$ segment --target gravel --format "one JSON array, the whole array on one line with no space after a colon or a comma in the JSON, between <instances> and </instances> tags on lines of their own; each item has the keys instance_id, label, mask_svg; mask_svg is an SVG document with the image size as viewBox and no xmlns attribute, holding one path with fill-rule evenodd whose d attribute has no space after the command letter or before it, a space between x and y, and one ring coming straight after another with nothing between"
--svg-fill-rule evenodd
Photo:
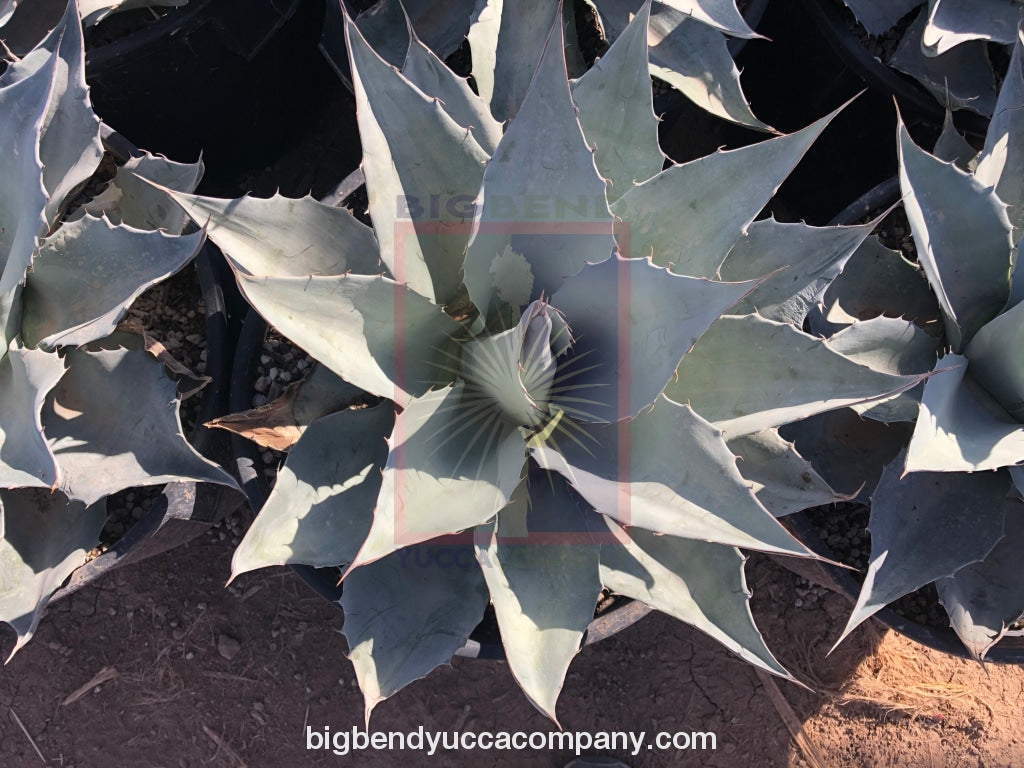
<instances>
[{"instance_id":1,"label":"gravel","mask_svg":"<svg viewBox=\"0 0 1024 768\"><path fill-rule=\"evenodd\" d=\"M906 15L893 27L881 35L876 36L870 35L858 21L853 13L843 4L841 10L851 29L862 45L872 56L887 65L903 38L906 31L916 18L919 8L913 9Z\"/></svg>"}]
</instances>

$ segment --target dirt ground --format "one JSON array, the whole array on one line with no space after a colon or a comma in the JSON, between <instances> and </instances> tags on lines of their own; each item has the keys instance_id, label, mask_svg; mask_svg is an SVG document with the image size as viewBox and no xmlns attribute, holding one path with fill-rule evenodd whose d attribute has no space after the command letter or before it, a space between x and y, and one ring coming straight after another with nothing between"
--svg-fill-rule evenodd
<instances>
[{"instance_id":1,"label":"dirt ground","mask_svg":"<svg viewBox=\"0 0 1024 768\"><path fill-rule=\"evenodd\" d=\"M306 748L306 727L334 732L362 726L362 701L345 655L338 613L285 568L248 574L224 589L231 554L228 542L208 534L183 549L122 569L50 608L36 636L0 673L0 765L15 768L44 765L65 768L166 768L360 765L561 767L574 756L571 751L440 751L435 755L366 750L343 756ZM849 608L844 597L804 586L793 573L764 558L754 558L747 568L759 624L778 657L814 690L767 680L693 629L660 615L651 615L614 638L584 649L571 668L558 711L566 731L624 731L715 732L716 750L667 749L603 750L635 767L686 766L998 768L1024 765L1024 736L1019 729L1024 669L976 665L924 650L869 623L829 658L825 655ZM503 663L458 659L379 706L370 725L375 731L551 731L554 727L525 701ZM2 636L4 652L13 644L11 632Z\"/></svg>"}]
</instances>

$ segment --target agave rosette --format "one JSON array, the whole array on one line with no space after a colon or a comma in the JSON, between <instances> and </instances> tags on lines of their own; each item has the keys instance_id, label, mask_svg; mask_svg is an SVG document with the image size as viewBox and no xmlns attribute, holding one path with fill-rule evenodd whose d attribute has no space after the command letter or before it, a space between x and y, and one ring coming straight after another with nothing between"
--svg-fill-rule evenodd
<instances>
[{"instance_id":1,"label":"agave rosette","mask_svg":"<svg viewBox=\"0 0 1024 768\"><path fill-rule=\"evenodd\" d=\"M376 54L350 20L346 27L373 230L346 211L305 199L218 199L172 194L224 251L247 298L271 324L322 363L304 389L304 426L265 505L234 556L233 573L284 562L347 567L344 579L345 632L369 714L376 704L453 656L492 604L511 670L530 700L551 718L570 661L579 649L602 588L643 601L703 630L746 660L776 674L787 675L763 642L750 613L739 547L797 556L811 555L774 517L837 497L775 429L787 421L896 392L919 381L858 365L796 326L871 228L819 228L754 219L830 118L790 135L665 169L650 100L645 5L600 62L579 80L568 80L558 18L544 33L531 83L506 126L494 121L488 105L413 36L401 72ZM335 410L353 386L385 400L374 406Z\"/></svg>"},{"instance_id":2,"label":"agave rosette","mask_svg":"<svg viewBox=\"0 0 1024 768\"><path fill-rule=\"evenodd\" d=\"M981 660L1024 614L1024 583L1019 574L1019 552L1024 543L1024 507L1019 498L1024 491L1024 356L1020 340L1024 329L1024 283L1018 268L1021 233L1024 228L1024 70L1024 39L1019 35L982 152L978 154L949 126L931 154L916 145L903 125L899 125L900 180L907 214L924 272L941 308L947 351L924 386L911 440L903 453L887 466L871 501L872 554L864 587L844 635L891 601L934 582L956 632L972 655Z\"/></svg>"},{"instance_id":3,"label":"agave rosette","mask_svg":"<svg viewBox=\"0 0 1024 768\"><path fill-rule=\"evenodd\" d=\"M32 636L48 598L97 544L106 518L106 496L124 488L183 480L235 484L225 472L198 454L184 439L176 407L176 385L136 337L114 331L129 304L149 286L182 268L198 250L203 235L179 235L185 218L132 172L181 189L194 189L202 167L181 165L146 154L133 159L111 182L106 193L87 210L75 209L78 189L93 175L103 156L99 122L90 105L84 77L83 39L76 2L70 2L58 26L22 59L9 65L0 77L0 339L0 616L19 634L15 651Z\"/></svg>"}]
</instances>

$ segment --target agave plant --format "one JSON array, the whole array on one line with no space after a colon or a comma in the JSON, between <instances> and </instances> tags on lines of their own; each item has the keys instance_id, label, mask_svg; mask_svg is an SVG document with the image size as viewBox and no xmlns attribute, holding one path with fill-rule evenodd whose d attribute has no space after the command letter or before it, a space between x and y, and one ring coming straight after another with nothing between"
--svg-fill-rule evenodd
<instances>
[{"instance_id":1,"label":"agave plant","mask_svg":"<svg viewBox=\"0 0 1024 768\"><path fill-rule=\"evenodd\" d=\"M554 719L556 699L603 589L641 600L706 632L753 665L786 676L752 622L739 547L805 557L811 555L773 517L837 498L775 429L788 420L894 393L919 381L857 364L795 327L871 227L827 228L753 220L831 117L793 134L665 169L652 110L646 33L650 6L645 4L600 62L577 81L567 77L560 15L543 34L533 78L514 116L502 130L488 105L413 36L401 72L376 55L352 21L345 21L373 230L345 210L286 198L225 200L170 193L224 251L248 300L273 326L323 363L295 403L301 430L269 499L233 557L233 574L273 564L344 565L344 630L369 714L377 703L451 658L492 604L512 673L533 704ZM353 385L378 398L351 408Z\"/></svg>"},{"instance_id":2,"label":"agave plant","mask_svg":"<svg viewBox=\"0 0 1024 768\"><path fill-rule=\"evenodd\" d=\"M912 12L916 14L898 46L886 63L916 79L942 103L957 109L966 108L987 116L992 114L996 98L997 80L985 43L1013 45L1022 6L1019 0L895 0L885 4L870 0L843 0L868 33L877 36L884 35Z\"/></svg>"},{"instance_id":3,"label":"agave plant","mask_svg":"<svg viewBox=\"0 0 1024 768\"><path fill-rule=\"evenodd\" d=\"M15 651L32 636L49 596L96 546L106 518L105 497L124 488L182 479L234 485L230 476L195 452L183 438L176 405L176 386L138 340L114 331L127 306L147 287L182 268L198 250L203 234L173 235L158 228L181 231L185 218L130 171L182 189L194 189L202 167L183 166L145 154L135 159L114 180L98 205L107 215L95 216L80 210L78 190L92 176L103 155L99 121L91 109L84 80L82 36L76 3L70 2L60 24L29 54L0 75L0 325L3 329L0 372L0 617L19 633Z\"/></svg>"},{"instance_id":4,"label":"agave plant","mask_svg":"<svg viewBox=\"0 0 1024 768\"><path fill-rule=\"evenodd\" d=\"M573 2L562 5L552 0L512 3L470 0L382 0L355 21L366 39L383 58L401 68L409 42L407 23L428 47L443 58L454 52L468 35L473 57L473 75L482 96L490 102L495 119L505 121L515 113L529 84L544 41L542 31L550 27L560 6L566 28L567 64L571 76L581 75L585 68L577 27ZM649 14L650 74L675 88L696 105L718 117L759 130L772 130L753 114L740 85L740 73L731 57L727 37L748 39L760 37L746 22L733 0L653 0ZM607 42L615 41L643 5L642 0L588 0ZM347 56L341 33L341 2L328 2L329 17L325 32L325 50L341 72ZM499 91L491 98L493 88Z\"/></svg>"},{"instance_id":5,"label":"agave plant","mask_svg":"<svg viewBox=\"0 0 1024 768\"><path fill-rule=\"evenodd\" d=\"M900 183L921 266L941 308L948 353L937 362L934 375L925 383L910 444L885 470L871 501L872 554L865 583L844 635L889 602L934 581L954 628L972 655L981 660L1024 614L1024 579L1019 578L1019 554L1024 543L1024 509L1018 496L1024 491L1024 425L1021 336L1024 331L1024 287L1018 267L1018 250L1024 225L1024 118L1024 43L1020 32L982 152L978 155L949 128L933 154L918 147L901 124L899 128Z\"/></svg>"}]
</instances>

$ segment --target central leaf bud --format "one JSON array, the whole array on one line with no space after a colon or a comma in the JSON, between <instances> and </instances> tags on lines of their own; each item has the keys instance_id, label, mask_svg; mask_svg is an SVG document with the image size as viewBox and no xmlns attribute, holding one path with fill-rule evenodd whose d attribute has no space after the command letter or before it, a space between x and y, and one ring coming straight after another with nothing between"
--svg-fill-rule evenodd
<instances>
[{"instance_id":1,"label":"central leaf bud","mask_svg":"<svg viewBox=\"0 0 1024 768\"><path fill-rule=\"evenodd\" d=\"M535 428L545 422L549 415L548 403L557 368L556 350L568 346L560 336L569 332L561 317L545 301L535 301L526 308L517 326L507 331L468 342L462 357L461 374L467 385L466 395L470 405L497 409L505 418L519 426Z\"/></svg>"}]
</instances>

